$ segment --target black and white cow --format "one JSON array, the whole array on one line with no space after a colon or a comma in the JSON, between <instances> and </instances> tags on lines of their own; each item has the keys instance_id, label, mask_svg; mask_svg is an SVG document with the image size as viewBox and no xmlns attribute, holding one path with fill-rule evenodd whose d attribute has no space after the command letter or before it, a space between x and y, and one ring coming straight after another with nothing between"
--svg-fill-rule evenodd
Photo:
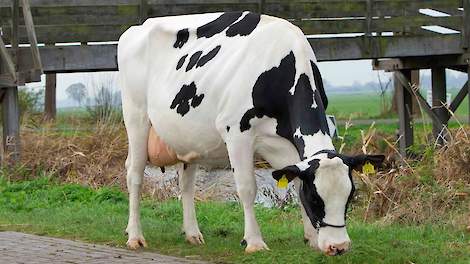
<instances>
[{"instance_id":1,"label":"black and white cow","mask_svg":"<svg viewBox=\"0 0 470 264\"><path fill-rule=\"evenodd\" d=\"M275 170L272 177L278 179L285 175L289 180L294 180L301 199L305 236L311 246L333 256L349 250L350 242L345 225L345 212L354 191L351 170L367 161L378 163L383 162L383 156L369 156L347 157L336 153L329 134L325 113L327 102L314 53L301 30L287 21L279 18L247 12L231 12L156 18L148 19L143 25L132 27L123 34L118 43L119 72L125 124L128 132L129 152L127 162L127 182L130 199L128 230L128 248L145 246L139 215L139 200L144 170L147 160L147 140L151 124L156 124L156 132L166 144L172 148L185 163L179 171L184 214L183 227L188 241L197 244L205 243L197 222L194 205L194 181L197 164L208 166L218 166L231 163L239 197L243 205L245 225L244 238L247 253L267 249L255 217L254 202L257 189L254 174L253 156L259 155L269 162Z\"/></svg>"}]
</instances>

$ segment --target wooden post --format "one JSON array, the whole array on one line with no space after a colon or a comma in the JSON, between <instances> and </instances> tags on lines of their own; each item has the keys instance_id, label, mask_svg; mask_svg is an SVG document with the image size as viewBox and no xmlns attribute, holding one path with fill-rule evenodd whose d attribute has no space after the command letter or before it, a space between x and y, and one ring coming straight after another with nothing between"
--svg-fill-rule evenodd
<instances>
[{"instance_id":1,"label":"wooden post","mask_svg":"<svg viewBox=\"0 0 470 264\"><path fill-rule=\"evenodd\" d=\"M436 139L442 144L443 140L443 136L445 136L445 132L443 132L444 126L446 126L449 118L449 114L446 108L446 75L444 67L435 67L431 69L432 73L432 108L434 112L438 118L438 120L433 120L433 134Z\"/></svg>"},{"instance_id":2,"label":"wooden post","mask_svg":"<svg viewBox=\"0 0 470 264\"><path fill-rule=\"evenodd\" d=\"M3 110L3 138L4 156L4 160L11 162L16 162L19 160L20 148L20 142L19 131L20 127L18 100L18 87L8 87L2 89L5 89L5 93L2 104Z\"/></svg>"},{"instance_id":3,"label":"wooden post","mask_svg":"<svg viewBox=\"0 0 470 264\"><path fill-rule=\"evenodd\" d=\"M465 49L470 49L470 0L463 0L462 2L463 4L464 12L462 32L462 47Z\"/></svg>"},{"instance_id":4,"label":"wooden post","mask_svg":"<svg viewBox=\"0 0 470 264\"><path fill-rule=\"evenodd\" d=\"M468 104L468 112L469 110L468 117L468 122L470 125L470 63L467 67L467 73L468 77L467 88L468 92L467 96Z\"/></svg>"},{"instance_id":5,"label":"wooden post","mask_svg":"<svg viewBox=\"0 0 470 264\"><path fill-rule=\"evenodd\" d=\"M396 95L397 104L399 119L399 134L400 138L399 143L399 149L404 158L407 154L407 149L413 145L413 135L412 120L413 102L412 97L413 95L409 92L401 81L398 75L400 73L394 73L394 84ZM411 76L411 70L404 70L400 72L405 76L408 83L410 82Z\"/></svg>"},{"instance_id":6,"label":"wooden post","mask_svg":"<svg viewBox=\"0 0 470 264\"><path fill-rule=\"evenodd\" d=\"M139 9L139 21L141 24L145 22L145 21L148 17L148 0L140 0Z\"/></svg>"},{"instance_id":7,"label":"wooden post","mask_svg":"<svg viewBox=\"0 0 470 264\"><path fill-rule=\"evenodd\" d=\"M46 79L45 100L45 114L44 118L46 121L50 121L55 119L56 117L56 74L54 73L49 73L51 74L46 74Z\"/></svg>"},{"instance_id":8,"label":"wooden post","mask_svg":"<svg viewBox=\"0 0 470 264\"><path fill-rule=\"evenodd\" d=\"M12 28L11 35L11 42L13 53L13 60L16 66L17 65L17 56L19 45L18 31L19 19L19 0L13 0L12 3L12 25L11 30Z\"/></svg>"},{"instance_id":9,"label":"wooden post","mask_svg":"<svg viewBox=\"0 0 470 264\"><path fill-rule=\"evenodd\" d=\"M264 10L265 2L265 0L259 0L258 5L258 12L259 14L263 14Z\"/></svg>"}]
</instances>

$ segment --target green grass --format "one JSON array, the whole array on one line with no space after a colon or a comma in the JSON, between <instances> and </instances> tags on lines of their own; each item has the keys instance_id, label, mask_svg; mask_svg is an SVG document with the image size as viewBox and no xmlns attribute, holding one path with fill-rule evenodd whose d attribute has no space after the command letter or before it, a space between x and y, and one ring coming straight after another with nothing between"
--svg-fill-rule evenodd
<instances>
[{"instance_id":1,"label":"green grass","mask_svg":"<svg viewBox=\"0 0 470 264\"><path fill-rule=\"evenodd\" d=\"M243 235L242 211L237 203L202 202L197 204L198 219L206 241L205 246L192 246L185 243L181 232L182 210L179 201L156 202L146 199L142 204L142 219L145 236L150 247L148 250L176 256L191 256L195 258L225 263L470 263L469 233L442 225L409 226L393 225L382 225L375 223L363 223L356 219L349 220L349 234L353 241L353 250L344 256L336 257L327 257L308 248L303 242L302 226L297 208L275 209L256 208L257 215L265 240L272 251L248 255L244 254L239 242ZM115 188L105 188L94 190L74 184L59 185L45 178L21 182L7 182L4 178L0 178L0 230L13 230L111 245L121 247L125 246L126 238L123 232L127 222L127 196Z\"/></svg>"},{"instance_id":2,"label":"green grass","mask_svg":"<svg viewBox=\"0 0 470 264\"><path fill-rule=\"evenodd\" d=\"M376 93L362 93L360 94L333 94L328 96L328 100L329 102L327 112L330 114L334 115L339 119L349 119L350 117L353 119L367 119L381 115L381 103L380 96Z\"/></svg>"},{"instance_id":3,"label":"green grass","mask_svg":"<svg viewBox=\"0 0 470 264\"><path fill-rule=\"evenodd\" d=\"M349 119L350 117L353 119L367 119L380 117L381 113L381 100L378 93L360 93L356 94L329 94L328 99L329 103L327 111L330 114L335 115L339 119ZM458 117L463 117L467 116L469 112L468 107L469 107L468 98L465 98L455 113ZM397 118L396 114L392 114L380 118ZM387 100L392 100L391 95L387 95ZM458 91L452 91L454 97Z\"/></svg>"}]
</instances>

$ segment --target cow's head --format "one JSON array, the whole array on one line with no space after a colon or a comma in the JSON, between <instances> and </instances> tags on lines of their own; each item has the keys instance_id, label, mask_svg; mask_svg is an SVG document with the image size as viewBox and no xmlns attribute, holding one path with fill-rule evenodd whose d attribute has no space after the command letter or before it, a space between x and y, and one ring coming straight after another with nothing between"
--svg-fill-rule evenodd
<instances>
[{"instance_id":1,"label":"cow's head","mask_svg":"<svg viewBox=\"0 0 470 264\"><path fill-rule=\"evenodd\" d=\"M327 255L338 255L348 251L351 243L346 229L346 210L355 190L352 178L352 170L360 170L368 162L374 165L380 165L383 161L385 157L382 155L361 155L353 157L344 156L331 151L326 151L325 153L319 154L298 163L273 172L273 177L278 180L285 176L290 181L297 177L301 180L301 183L299 192L301 201L310 220L318 232L318 239L317 244L319 249Z\"/></svg>"}]
</instances>

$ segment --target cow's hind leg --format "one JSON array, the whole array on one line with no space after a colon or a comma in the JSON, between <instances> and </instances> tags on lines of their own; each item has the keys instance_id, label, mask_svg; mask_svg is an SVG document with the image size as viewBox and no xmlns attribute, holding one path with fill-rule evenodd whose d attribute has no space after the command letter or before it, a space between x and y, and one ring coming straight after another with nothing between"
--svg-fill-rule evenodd
<instances>
[{"instance_id":1,"label":"cow's hind leg","mask_svg":"<svg viewBox=\"0 0 470 264\"><path fill-rule=\"evenodd\" d=\"M242 204L244 212L244 220L245 224L244 229L244 241L246 244L245 252L250 253L262 250L269 250L262 237L255 215L254 205L257 189L254 171L253 158L254 154L253 143L253 138L241 135L237 137L232 136L226 139L227 148L229 155L231 165L234 171L234 177L238 194Z\"/></svg>"},{"instance_id":2,"label":"cow's hind leg","mask_svg":"<svg viewBox=\"0 0 470 264\"><path fill-rule=\"evenodd\" d=\"M136 105L129 101L123 100L123 105L124 119L128 136L129 148L128 157L126 161L127 173L127 186L129 194L129 215L128 224L126 230L128 237L127 246L131 249L136 249L142 247L146 247L146 243L142 231L142 227L141 227L139 206L144 169L147 162L147 142L150 125L147 113L141 106Z\"/></svg>"},{"instance_id":3,"label":"cow's hind leg","mask_svg":"<svg viewBox=\"0 0 470 264\"><path fill-rule=\"evenodd\" d=\"M199 229L197 220L196 216L194 200L195 190L195 180L197 165L193 164L181 164L179 171L179 184L182 196L183 212L183 228L185 233L186 239L188 242L195 245L204 244L204 240L202 235Z\"/></svg>"}]
</instances>

